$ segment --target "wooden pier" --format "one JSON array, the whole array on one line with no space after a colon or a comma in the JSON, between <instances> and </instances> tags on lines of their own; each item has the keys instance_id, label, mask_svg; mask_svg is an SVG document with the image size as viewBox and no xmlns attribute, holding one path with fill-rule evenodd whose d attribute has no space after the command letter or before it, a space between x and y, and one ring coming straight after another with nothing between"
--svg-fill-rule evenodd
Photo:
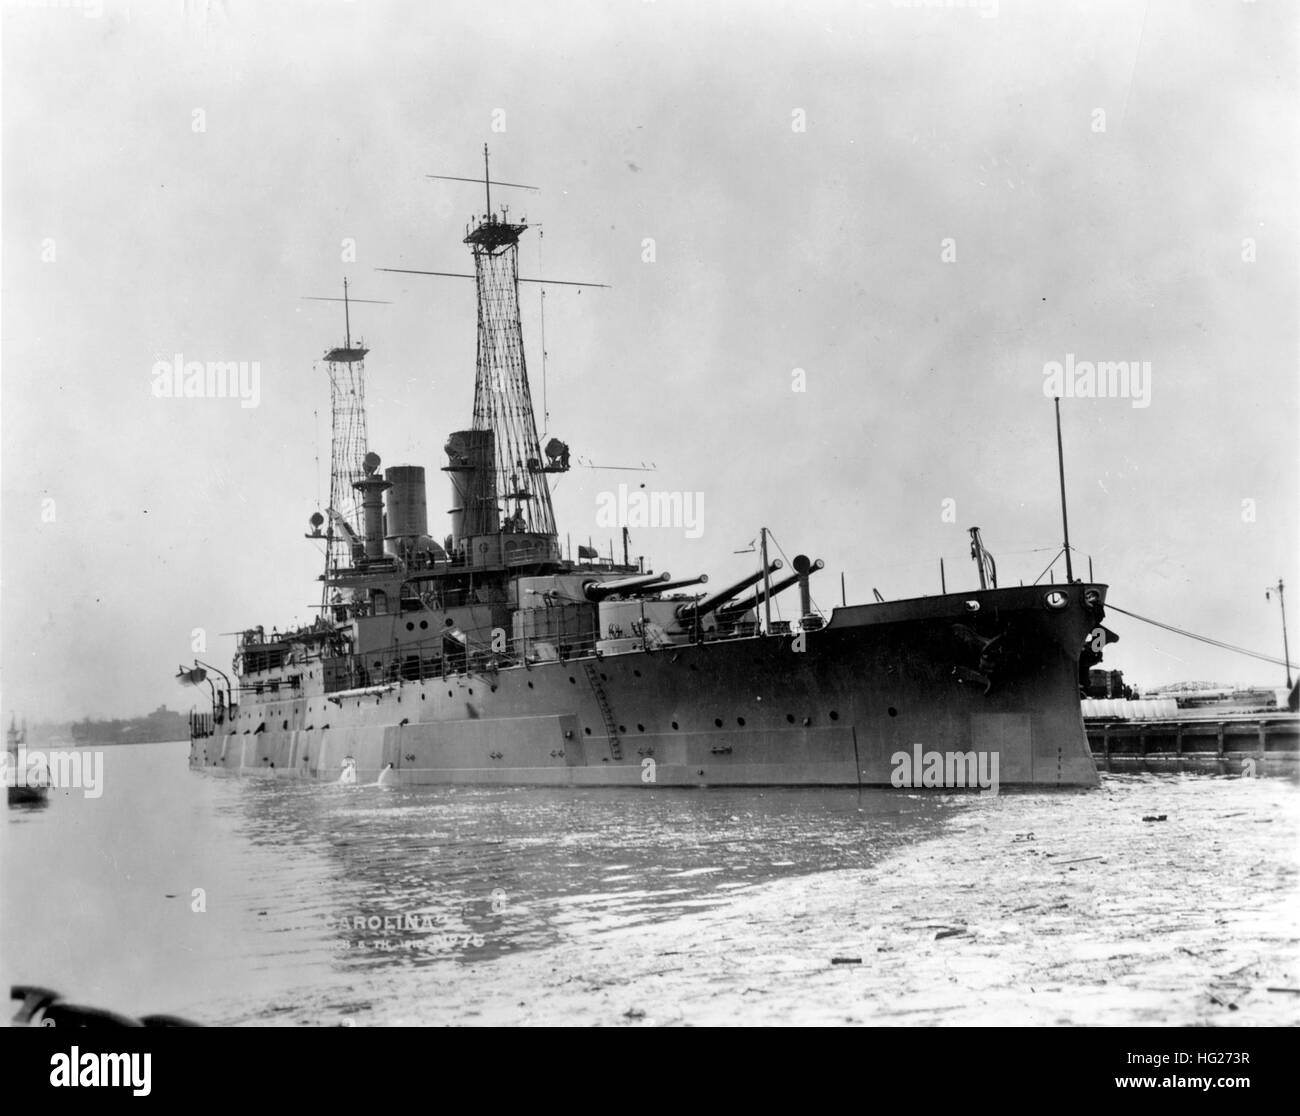
<instances>
[{"instance_id":1,"label":"wooden pier","mask_svg":"<svg viewBox=\"0 0 1300 1116\"><path fill-rule=\"evenodd\" d=\"M1288 713L1216 718L1203 717L1145 721L1085 720L1085 728L1091 750L1100 771L1158 770L1192 770L1226 774L1269 774L1300 775L1300 717Z\"/></svg>"}]
</instances>

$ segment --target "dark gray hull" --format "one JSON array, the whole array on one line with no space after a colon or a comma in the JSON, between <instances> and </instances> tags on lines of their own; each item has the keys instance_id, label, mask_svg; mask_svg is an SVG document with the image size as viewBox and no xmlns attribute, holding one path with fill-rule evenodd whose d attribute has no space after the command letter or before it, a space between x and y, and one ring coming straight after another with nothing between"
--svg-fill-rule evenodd
<instances>
[{"instance_id":1,"label":"dark gray hull","mask_svg":"<svg viewBox=\"0 0 1300 1116\"><path fill-rule=\"evenodd\" d=\"M668 786L967 786L975 783L975 755L992 761L1001 786L1093 786L1098 780L1079 708L1079 652L1100 623L1105 586L1077 585L984 591L837 609L825 628L802 637L756 637L438 677L326 695L317 672L308 671L300 697L249 696L226 723L202 726L191 742L193 767L383 784L647 785ZM927 755L953 756L939 782L922 775ZM1050 591L1066 594L1066 604L1054 609L1046 603Z\"/></svg>"}]
</instances>

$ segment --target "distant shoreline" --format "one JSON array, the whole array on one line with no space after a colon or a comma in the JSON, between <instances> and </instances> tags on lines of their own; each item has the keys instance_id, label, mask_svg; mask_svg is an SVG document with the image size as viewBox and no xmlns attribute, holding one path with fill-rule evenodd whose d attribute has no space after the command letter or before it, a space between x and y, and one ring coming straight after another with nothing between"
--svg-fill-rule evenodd
<instances>
[{"instance_id":1,"label":"distant shoreline","mask_svg":"<svg viewBox=\"0 0 1300 1116\"><path fill-rule=\"evenodd\" d=\"M179 744L188 742L183 736L179 738L142 740L111 740L89 739L59 742L53 742L40 746L45 748L58 747L87 748L139 745L170 744L175 743Z\"/></svg>"},{"instance_id":2,"label":"distant shoreline","mask_svg":"<svg viewBox=\"0 0 1300 1116\"><path fill-rule=\"evenodd\" d=\"M55 748L112 746L122 744L152 744L189 740L189 724L187 714L170 710L164 704L145 716L122 719L94 719L87 717L77 721L60 721L31 724L28 734L28 747Z\"/></svg>"}]
</instances>

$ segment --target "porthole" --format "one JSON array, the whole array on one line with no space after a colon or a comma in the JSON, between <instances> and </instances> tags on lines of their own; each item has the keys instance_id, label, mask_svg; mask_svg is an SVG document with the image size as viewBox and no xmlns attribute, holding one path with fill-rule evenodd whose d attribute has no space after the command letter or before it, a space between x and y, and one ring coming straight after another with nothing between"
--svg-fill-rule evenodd
<instances>
[{"instance_id":1,"label":"porthole","mask_svg":"<svg viewBox=\"0 0 1300 1116\"><path fill-rule=\"evenodd\" d=\"M1068 595L1060 591L1048 592L1044 597L1044 602L1048 608L1055 610L1059 610L1065 607L1068 603Z\"/></svg>"},{"instance_id":2,"label":"porthole","mask_svg":"<svg viewBox=\"0 0 1300 1116\"><path fill-rule=\"evenodd\" d=\"M677 721L672 721L671 726L673 730L678 730L679 726Z\"/></svg>"},{"instance_id":3,"label":"porthole","mask_svg":"<svg viewBox=\"0 0 1300 1116\"><path fill-rule=\"evenodd\" d=\"M427 630L428 626L427 620L422 620L418 623L421 630Z\"/></svg>"},{"instance_id":4,"label":"porthole","mask_svg":"<svg viewBox=\"0 0 1300 1116\"><path fill-rule=\"evenodd\" d=\"M723 723L722 718L715 718L714 725L715 723L715 727L722 727Z\"/></svg>"},{"instance_id":5,"label":"porthole","mask_svg":"<svg viewBox=\"0 0 1300 1116\"><path fill-rule=\"evenodd\" d=\"M895 717L899 714L895 707L889 707L887 711L890 717Z\"/></svg>"},{"instance_id":6,"label":"porthole","mask_svg":"<svg viewBox=\"0 0 1300 1116\"><path fill-rule=\"evenodd\" d=\"M589 736L591 735L591 731L590 727L584 727L584 734Z\"/></svg>"},{"instance_id":7,"label":"porthole","mask_svg":"<svg viewBox=\"0 0 1300 1116\"><path fill-rule=\"evenodd\" d=\"M569 676L569 682L576 685L576 680L573 676Z\"/></svg>"},{"instance_id":8,"label":"porthole","mask_svg":"<svg viewBox=\"0 0 1300 1116\"><path fill-rule=\"evenodd\" d=\"M637 725L637 730L643 733L645 732L645 728L643 724L639 723Z\"/></svg>"},{"instance_id":9,"label":"porthole","mask_svg":"<svg viewBox=\"0 0 1300 1116\"><path fill-rule=\"evenodd\" d=\"M830 721L837 721L839 716L836 711L832 710L829 714Z\"/></svg>"},{"instance_id":10,"label":"porthole","mask_svg":"<svg viewBox=\"0 0 1300 1116\"><path fill-rule=\"evenodd\" d=\"M635 677L641 677L641 671L635 668L633 672Z\"/></svg>"},{"instance_id":11,"label":"porthole","mask_svg":"<svg viewBox=\"0 0 1300 1116\"><path fill-rule=\"evenodd\" d=\"M738 717L737 722L738 726L743 727L745 726L745 719L742 717Z\"/></svg>"},{"instance_id":12,"label":"porthole","mask_svg":"<svg viewBox=\"0 0 1300 1116\"><path fill-rule=\"evenodd\" d=\"M415 626L413 622L408 621L406 624L406 631L413 631Z\"/></svg>"},{"instance_id":13,"label":"porthole","mask_svg":"<svg viewBox=\"0 0 1300 1116\"><path fill-rule=\"evenodd\" d=\"M600 673L600 678L602 682L608 682L608 677L605 673Z\"/></svg>"},{"instance_id":14,"label":"porthole","mask_svg":"<svg viewBox=\"0 0 1300 1116\"><path fill-rule=\"evenodd\" d=\"M531 680L527 684L527 685L529 689L534 689L534 684Z\"/></svg>"}]
</instances>

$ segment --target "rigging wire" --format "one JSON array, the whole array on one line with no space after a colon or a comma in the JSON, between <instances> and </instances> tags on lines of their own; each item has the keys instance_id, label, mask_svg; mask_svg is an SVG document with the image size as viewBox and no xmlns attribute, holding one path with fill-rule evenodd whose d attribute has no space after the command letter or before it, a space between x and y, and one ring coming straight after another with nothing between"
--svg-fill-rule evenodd
<instances>
[{"instance_id":1,"label":"rigging wire","mask_svg":"<svg viewBox=\"0 0 1300 1116\"><path fill-rule=\"evenodd\" d=\"M1114 611L1179 635L1208 644L1217 648L1234 652L1275 665L1294 666L1279 658L1255 652L1208 637L1198 635L1189 631L1148 618L1119 607L1107 600L1104 607L1109 611Z\"/></svg>"},{"instance_id":2,"label":"rigging wire","mask_svg":"<svg viewBox=\"0 0 1300 1116\"><path fill-rule=\"evenodd\" d=\"M542 378L543 410L543 438L549 430L549 411L547 399L547 355L545 335L545 299L546 295L545 286L539 291L540 317L540 327ZM544 268L542 258L542 244L544 236L544 229L540 224L536 226L538 233L538 264L539 274L544 274Z\"/></svg>"},{"instance_id":3,"label":"rigging wire","mask_svg":"<svg viewBox=\"0 0 1300 1116\"><path fill-rule=\"evenodd\" d=\"M769 539L776 547L781 556L789 567L793 570L793 564L780 545L770 528L767 532ZM823 617L826 615L812 595L810 585L809 590L809 598L814 612ZM776 596L772 600L779 613L779 605L776 601Z\"/></svg>"},{"instance_id":4,"label":"rigging wire","mask_svg":"<svg viewBox=\"0 0 1300 1116\"><path fill-rule=\"evenodd\" d=\"M1036 586L1047 573L1053 569L1057 560L1066 552L1063 547L1057 549L1056 553L1048 565L1034 580L1031 584Z\"/></svg>"},{"instance_id":5,"label":"rigging wire","mask_svg":"<svg viewBox=\"0 0 1300 1116\"><path fill-rule=\"evenodd\" d=\"M315 454L316 506L320 507L321 498L320 471L320 456L319 447L320 443L319 432L319 413L317 408L313 408L313 439ZM317 368L313 362L313 373Z\"/></svg>"}]
</instances>

